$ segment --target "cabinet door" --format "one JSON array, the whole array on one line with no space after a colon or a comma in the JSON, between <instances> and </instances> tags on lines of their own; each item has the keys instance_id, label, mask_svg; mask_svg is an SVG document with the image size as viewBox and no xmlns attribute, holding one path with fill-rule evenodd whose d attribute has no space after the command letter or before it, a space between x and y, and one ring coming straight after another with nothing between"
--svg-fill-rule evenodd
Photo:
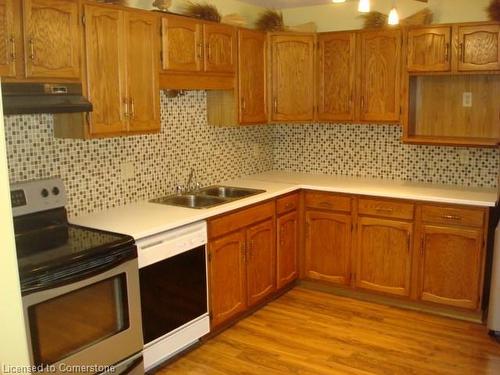
<instances>
[{"instance_id":1,"label":"cabinet door","mask_svg":"<svg viewBox=\"0 0 500 375\"><path fill-rule=\"evenodd\" d=\"M292 211L277 218L277 287L278 289L283 287L295 280L298 276L298 252L299 240L298 217L298 211Z\"/></svg>"},{"instance_id":2,"label":"cabinet door","mask_svg":"<svg viewBox=\"0 0 500 375\"><path fill-rule=\"evenodd\" d=\"M248 306L254 305L260 302L275 290L276 269L275 264L275 231L273 218L259 224L252 226L247 229L247 286Z\"/></svg>"},{"instance_id":3,"label":"cabinet door","mask_svg":"<svg viewBox=\"0 0 500 375\"><path fill-rule=\"evenodd\" d=\"M238 33L239 72L238 76L239 94L239 122L242 124L263 123L267 122L266 97L266 34L261 32L244 29L240 29Z\"/></svg>"},{"instance_id":4,"label":"cabinet door","mask_svg":"<svg viewBox=\"0 0 500 375\"><path fill-rule=\"evenodd\" d=\"M245 235L244 231L240 231L222 237L209 243L209 257L210 283L209 287L210 293L210 300L211 320L212 327L216 326L230 319L246 309L246 275L245 252Z\"/></svg>"},{"instance_id":5,"label":"cabinet door","mask_svg":"<svg viewBox=\"0 0 500 375\"><path fill-rule=\"evenodd\" d=\"M319 36L319 71L318 120L349 121L354 120L354 98L355 54L355 33L340 33L324 34Z\"/></svg>"},{"instance_id":6,"label":"cabinet door","mask_svg":"<svg viewBox=\"0 0 500 375\"><path fill-rule=\"evenodd\" d=\"M356 263L357 261L356 286L365 289L403 296L409 296L410 288L412 235L413 231L413 224L411 223L376 218L360 217L358 222Z\"/></svg>"},{"instance_id":7,"label":"cabinet door","mask_svg":"<svg viewBox=\"0 0 500 375\"><path fill-rule=\"evenodd\" d=\"M351 245L351 215L309 210L306 213L306 273L309 278L322 280L334 283L347 285L350 281L351 265L350 267Z\"/></svg>"},{"instance_id":8,"label":"cabinet door","mask_svg":"<svg viewBox=\"0 0 500 375\"><path fill-rule=\"evenodd\" d=\"M23 0L23 13L25 48L26 76L37 78L61 78L76 79L80 78L80 21L78 7L78 2L66 0Z\"/></svg>"},{"instance_id":9,"label":"cabinet door","mask_svg":"<svg viewBox=\"0 0 500 375\"><path fill-rule=\"evenodd\" d=\"M434 28L414 29L408 31L407 69L411 72L440 72L449 71L451 67L451 27L436 27Z\"/></svg>"},{"instance_id":10,"label":"cabinet door","mask_svg":"<svg viewBox=\"0 0 500 375\"><path fill-rule=\"evenodd\" d=\"M458 26L459 51L458 71L465 71L500 70L500 25L486 25L482 26Z\"/></svg>"},{"instance_id":11,"label":"cabinet door","mask_svg":"<svg viewBox=\"0 0 500 375\"><path fill-rule=\"evenodd\" d=\"M204 61L205 72L224 73L233 73L236 71L237 47L237 39L236 28L227 25L205 24L203 27L203 34L205 46Z\"/></svg>"},{"instance_id":12,"label":"cabinet door","mask_svg":"<svg viewBox=\"0 0 500 375\"><path fill-rule=\"evenodd\" d=\"M0 76L5 77L14 77L16 74L16 58L19 58L16 49L16 35L14 26L13 0L0 0Z\"/></svg>"},{"instance_id":13,"label":"cabinet door","mask_svg":"<svg viewBox=\"0 0 500 375\"><path fill-rule=\"evenodd\" d=\"M162 20L162 69L168 71L197 72L201 71L203 66L202 63L203 47L202 38L202 25L198 22L193 20L163 17Z\"/></svg>"},{"instance_id":14,"label":"cabinet door","mask_svg":"<svg viewBox=\"0 0 500 375\"><path fill-rule=\"evenodd\" d=\"M400 75L401 57L401 32L398 30L382 31L362 32L360 35L361 72L360 107L360 118L364 121L398 121L400 117L400 85L401 79Z\"/></svg>"},{"instance_id":15,"label":"cabinet door","mask_svg":"<svg viewBox=\"0 0 500 375\"><path fill-rule=\"evenodd\" d=\"M85 32L87 65L87 78L88 96L93 105L93 111L90 115L91 122L89 134L94 135L100 135L118 133L126 131L129 111L129 102L127 98L125 74L126 70L125 28L123 11L96 6L86 5L84 9L86 20Z\"/></svg>"},{"instance_id":16,"label":"cabinet door","mask_svg":"<svg viewBox=\"0 0 500 375\"><path fill-rule=\"evenodd\" d=\"M314 118L314 36L305 35L301 36L273 35L271 38L271 56L272 72L271 76L272 110L271 120L279 122L294 121L312 121Z\"/></svg>"},{"instance_id":17,"label":"cabinet door","mask_svg":"<svg viewBox=\"0 0 500 375\"><path fill-rule=\"evenodd\" d=\"M160 129L159 68L159 48L156 40L158 27L157 22L157 18L153 15L139 14L131 11L127 16L127 63L128 61L127 72L128 92L130 116L129 123L129 132L151 131Z\"/></svg>"},{"instance_id":18,"label":"cabinet door","mask_svg":"<svg viewBox=\"0 0 500 375\"><path fill-rule=\"evenodd\" d=\"M424 301L471 309L476 309L479 305L479 294L482 254L482 240L483 234L481 229L424 225L422 229L420 291L420 298Z\"/></svg>"}]
</instances>

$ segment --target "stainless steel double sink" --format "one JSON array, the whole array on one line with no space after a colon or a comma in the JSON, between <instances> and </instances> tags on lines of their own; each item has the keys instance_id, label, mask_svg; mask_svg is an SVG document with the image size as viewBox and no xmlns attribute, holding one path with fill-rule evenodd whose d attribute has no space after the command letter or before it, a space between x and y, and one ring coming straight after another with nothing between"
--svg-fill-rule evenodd
<instances>
[{"instance_id":1,"label":"stainless steel double sink","mask_svg":"<svg viewBox=\"0 0 500 375\"><path fill-rule=\"evenodd\" d=\"M154 203L198 209L209 208L233 201L266 192L265 190L217 185L213 186L210 186L186 193L173 195L168 196L151 200L150 202Z\"/></svg>"}]
</instances>

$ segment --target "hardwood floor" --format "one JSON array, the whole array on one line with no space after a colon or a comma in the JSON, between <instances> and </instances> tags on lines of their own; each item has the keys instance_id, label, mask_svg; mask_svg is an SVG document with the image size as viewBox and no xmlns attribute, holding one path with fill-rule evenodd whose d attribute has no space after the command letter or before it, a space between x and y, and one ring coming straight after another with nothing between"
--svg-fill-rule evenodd
<instances>
[{"instance_id":1,"label":"hardwood floor","mask_svg":"<svg viewBox=\"0 0 500 375\"><path fill-rule=\"evenodd\" d=\"M500 374L500 345L487 335L486 326L360 301L297 287L285 295L178 360L158 371L156 375L193 375L256 374L260 375L289 374L311 375L358 374Z\"/></svg>"}]
</instances>

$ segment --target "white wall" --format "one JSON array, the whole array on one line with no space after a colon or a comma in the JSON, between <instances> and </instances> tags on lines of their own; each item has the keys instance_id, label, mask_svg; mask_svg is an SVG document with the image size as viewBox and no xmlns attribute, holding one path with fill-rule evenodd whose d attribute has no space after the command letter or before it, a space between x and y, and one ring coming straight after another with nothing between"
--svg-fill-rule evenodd
<instances>
[{"instance_id":1,"label":"white wall","mask_svg":"<svg viewBox=\"0 0 500 375\"><path fill-rule=\"evenodd\" d=\"M286 25L296 25L312 21L316 22L319 31L329 31L359 29L363 27L363 20L357 10L357 0L339 4L333 4L287 9L282 10ZM396 4L402 18L407 17L428 6L434 12L434 23L446 23L476 21L484 21L488 19L486 9L491 0L430 0L427 4L412 0L397 0ZM371 0L373 10L388 14L392 4L392 0Z\"/></svg>"},{"instance_id":2,"label":"white wall","mask_svg":"<svg viewBox=\"0 0 500 375\"><path fill-rule=\"evenodd\" d=\"M13 229L7 160L2 102L0 99L0 237L1 241L0 250L0 361L0 373L5 372L3 365L28 365L29 361L21 298L16 251Z\"/></svg>"}]
</instances>

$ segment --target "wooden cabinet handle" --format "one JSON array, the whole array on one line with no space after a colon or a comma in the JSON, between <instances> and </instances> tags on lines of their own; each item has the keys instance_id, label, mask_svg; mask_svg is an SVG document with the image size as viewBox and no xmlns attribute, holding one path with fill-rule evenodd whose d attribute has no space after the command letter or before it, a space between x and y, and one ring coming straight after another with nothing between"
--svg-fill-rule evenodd
<instances>
[{"instance_id":1,"label":"wooden cabinet handle","mask_svg":"<svg viewBox=\"0 0 500 375\"><path fill-rule=\"evenodd\" d=\"M394 210L391 208L376 208L376 210L377 212L390 214L393 213Z\"/></svg>"},{"instance_id":2,"label":"wooden cabinet handle","mask_svg":"<svg viewBox=\"0 0 500 375\"><path fill-rule=\"evenodd\" d=\"M198 43L197 48L198 46L197 51L197 55L198 59L201 59L202 57L203 49L203 45L200 41L200 43Z\"/></svg>"},{"instance_id":3,"label":"wooden cabinet handle","mask_svg":"<svg viewBox=\"0 0 500 375\"><path fill-rule=\"evenodd\" d=\"M274 98L273 103L274 109L274 113L277 113L278 111L278 99L276 98Z\"/></svg>"},{"instance_id":4,"label":"wooden cabinet handle","mask_svg":"<svg viewBox=\"0 0 500 375\"><path fill-rule=\"evenodd\" d=\"M450 45L448 42L445 47L445 61L447 62L449 61L449 57Z\"/></svg>"},{"instance_id":5,"label":"wooden cabinet handle","mask_svg":"<svg viewBox=\"0 0 500 375\"><path fill-rule=\"evenodd\" d=\"M331 203L326 201L321 201L323 202L319 202L319 206L327 208L331 208Z\"/></svg>"},{"instance_id":6,"label":"wooden cabinet handle","mask_svg":"<svg viewBox=\"0 0 500 375\"><path fill-rule=\"evenodd\" d=\"M443 220L444 219L457 221L461 221L462 218L460 216L452 215L442 215Z\"/></svg>"},{"instance_id":7,"label":"wooden cabinet handle","mask_svg":"<svg viewBox=\"0 0 500 375\"><path fill-rule=\"evenodd\" d=\"M242 111L245 111L246 109L246 101L244 97L241 98L241 103Z\"/></svg>"},{"instance_id":8,"label":"wooden cabinet handle","mask_svg":"<svg viewBox=\"0 0 500 375\"><path fill-rule=\"evenodd\" d=\"M130 117L133 119L135 119L135 103L133 98L130 98Z\"/></svg>"},{"instance_id":9,"label":"wooden cabinet handle","mask_svg":"<svg viewBox=\"0 0 500 375\"><path fill-rule=\"evenodd\" d=\"M11 47L11 52L10 57L11 55L11 61L14 62L16 61L16 48L15 39L14 35L11 35L9 39L9 40Z\"/></svg>"},{"instance_id":10,"label":"wooden cabinet handle","mask_svg":"<svg viewBox=\"0 0 500 375\"><path fill-rule=\"evenodd\" d=\"M246 247L245 243L241 243L240 248L242 259L245 264L247 260L246 257Z\"/></svg>"},{"instance_id":11,"label":"wooden cabinet handle","mask_svg":"<svg viewBox=\"0 0 500 375\"><path fill-rule=\"evenodd\" d=\"M463 63L465 63L465 58L464 47L463 43L460 43L459 46L459 52L460 58Z\"/></svg>"},{"instance_id":12,"label":"wooden cabinet handle","mask_svg":"<svg viewBox=\"0 0 500 375\"><path fill-rule=\"evenodd\" d=\"M29 56L32 61L36 60L35 59L35 57L34 42L33 38L30 38L28 43L29 43L30 50L30 54Z\"/></svg>"},{"instance_id":13,"label":"wooden cabinet handle","mask_svg":"<svg viewBox=\"0 0 500 375\"><path fill-rule=\"evenodd\" d=\"M130 115L129 110L129 100L127 98L123 98L124 109L124 113L123 114L125 118L129 118Z\"/></svg>"}]
</instances>

